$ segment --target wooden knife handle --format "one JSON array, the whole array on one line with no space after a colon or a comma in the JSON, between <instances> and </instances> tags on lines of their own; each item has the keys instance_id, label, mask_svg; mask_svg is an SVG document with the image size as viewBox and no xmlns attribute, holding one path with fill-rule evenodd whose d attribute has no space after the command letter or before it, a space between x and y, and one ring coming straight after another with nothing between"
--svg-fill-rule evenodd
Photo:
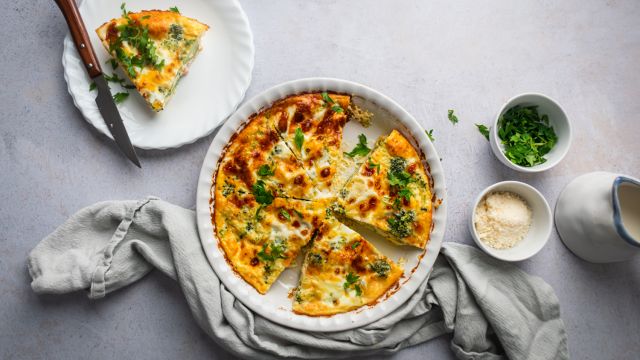
<instances>
[{"instance_id":1,"label":"wooden knife handle","mask_svg":"<svg viewBox=\"0 0 640 360\"><path fill-rule=\"evenodd\" d=\"M54 0L62 12L68 25L76 47L85 66L90 77L93 78L102 74L102 71L97 57L92 46L83 21L78 10L75 0Z\"/></svg>"}]
</instances>

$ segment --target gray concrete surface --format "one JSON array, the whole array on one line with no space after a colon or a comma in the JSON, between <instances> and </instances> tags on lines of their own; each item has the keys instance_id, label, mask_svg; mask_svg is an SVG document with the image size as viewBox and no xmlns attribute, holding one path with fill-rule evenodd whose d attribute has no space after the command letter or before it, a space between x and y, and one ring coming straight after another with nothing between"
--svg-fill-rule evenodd
<instances>
[{"instance_id":1,"label":"gray concrete surface","mask_svg":"<svg viewBox=\"0 0 640 360\"><path fill-rule=\"evenodd\" d=\"M433 128L448 180L449 216L446 240L472 244L466 225L470 202L482 188L498 181L512 179L528 182L543 192L552 207L563 186L580 173L596 170L612 170L640 177L640 2L635 0L501 1L274 1L247 0L242 3L253 27L256 49L255 68L248 98L284 80L326 75L364 83L396 99L427 128ZM25 258L34 245L79 208L101 200L139 198L152 194L186 207L194 208L196 179L211 136L174 151L140 151L143 171L129 165L114 146L86 123L68 95L61 68L62 40L68 30L53 1L2 1L0 83L0 359L116 359L229 358L195 324L176 284L157 273L100 301L89 301L83 293L60 296L35 296L30 289ZM573 359L636 359L640 357L640 262L602 265L587 264L570 254L554 232L547 246L535 257L517 266L548 281L557 293L568 334ZM473 123L488 123L505 99L523 91L540 91L560 101L574 125L575 137L570 153L559 166L543 174L524 175L513 172L492 157L487 141L477 132ZM394 359L451 359L447 336L397 353ZM454 126L446 120L447 109L455 109L461 122Z\"/></svg>"}]
</instances>

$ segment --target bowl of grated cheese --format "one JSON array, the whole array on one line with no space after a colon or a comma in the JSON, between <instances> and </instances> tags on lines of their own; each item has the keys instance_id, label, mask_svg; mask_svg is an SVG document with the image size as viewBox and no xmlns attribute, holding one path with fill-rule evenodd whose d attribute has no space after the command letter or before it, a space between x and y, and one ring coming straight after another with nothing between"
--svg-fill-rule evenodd
<instances>
[{"instance_id":1,"label":"bowl of grated cheese","mask_svg":"<svg viewBox=\"0 0 640 360\"><path fill-rule=\"evenodd\" d=\"M472 207L469 225L472 236L477 245L486 253L498 259L506 261L521 261L532 257L542 249L548 240L552 229L552 219L550 207L541 193L530 185L516 181L504 181L492 185L483 190L476 199Z\"/></svg>"}]
</instances>

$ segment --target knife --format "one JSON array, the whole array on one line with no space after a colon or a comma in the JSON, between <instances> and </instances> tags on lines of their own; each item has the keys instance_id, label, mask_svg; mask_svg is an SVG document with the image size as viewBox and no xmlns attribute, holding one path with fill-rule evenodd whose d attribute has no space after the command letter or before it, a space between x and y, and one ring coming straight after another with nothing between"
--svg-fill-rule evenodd
<instances>
[{"instance_id":1,"label":"knife","mask_svg":"<svg viewBox=\"0 0 640 360\"><path fill-rule=\"evenodd\" d=\"M83 21L74 0L54 0L62 12L69 27L73 40L83 62L89 75L95 83L98 91L96 99L96 103L101 114L106 124L116 143L124 155L132 161L137 166L141 168L138 158L127 133L121 117L114 101L98 60L89 38Z\"/></svg>"}]
</instances>

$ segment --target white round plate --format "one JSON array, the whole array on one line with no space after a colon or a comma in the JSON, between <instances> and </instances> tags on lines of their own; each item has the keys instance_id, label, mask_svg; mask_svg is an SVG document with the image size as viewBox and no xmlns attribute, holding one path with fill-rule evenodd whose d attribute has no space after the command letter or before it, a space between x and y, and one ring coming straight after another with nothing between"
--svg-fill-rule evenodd
<instances>
[{"instance_id":1,"label":"white round plate","mask_svg":"<svg viewBox=\"0 0 640 360\"><path fill-rule=\"evenodd\" d=\"M211 144L204 160L197 189L197 220L202 246L211 265L226 287L245 305L262 316L277 323L297 329L330 332L359 327L380 319L394 310L408 299L428 276L441 246L445 229L446 213L446 197L444 175L436 150L417 121L394 101L378 92L363 85L338 79L312 78L283 83L266 91L243 104L220 129ZM218 244L211 221L210 199L213 179L221 154L232 135L238 131L252 114L286 96L313 91L328 91L351 94L355 104L374 113L373 125L366 129L354 121L348 122L344 129L343 150L352 149L358 141L358 134L364 133L371 145L379 136L388 134L393 129L398 129L415 143L423 153L430 168L436 197L443 202L434 212L433 217L434 227L425 251L404 246L395 246L372 232L359 231L383 253L394 261L404 261L405 276L400 280L400 288L372 306L366 306L350 312L327 317L311 317L292 313L292 301L288 296L291 289L297 286L302 255L297 259L294 267L285 270L264 296L260 294L233 271Z\"/></svg>"},{"instance_id":2,"label":"white round plate","mask_svg":"<svg viewBox=\"0 0 640 360\"><path fill-rule=\"evenodd\" d=\"M176 5L183 15L194 18L210 26L202 41L202 50L190 67L189 74L182 78L173 97L163 111L155 113L135 90L130 90L130 96L118 107L132 144L141 149L162 149L178 147L190 143L209 134L234 111L243 98L250 82L254 59L254 51L252 35L247 18L237 0L157 0L130 0L126 2L127 10L134 12L153 9L167 9ZM108 137L112 138L95 103L96 91L89 91L90 80L69 34L65 37L62 63L69 93L87 121ZM120 2L97 0L85 0L78 6L92 44L105 74L113 74L112 66L104 62L110 58L94 30L107 21L121 16ZM123 91L121 87L110 82L112 93ZM124 77L123 71L117 69L118 76Z\"/></svg>"}]
</instances>

